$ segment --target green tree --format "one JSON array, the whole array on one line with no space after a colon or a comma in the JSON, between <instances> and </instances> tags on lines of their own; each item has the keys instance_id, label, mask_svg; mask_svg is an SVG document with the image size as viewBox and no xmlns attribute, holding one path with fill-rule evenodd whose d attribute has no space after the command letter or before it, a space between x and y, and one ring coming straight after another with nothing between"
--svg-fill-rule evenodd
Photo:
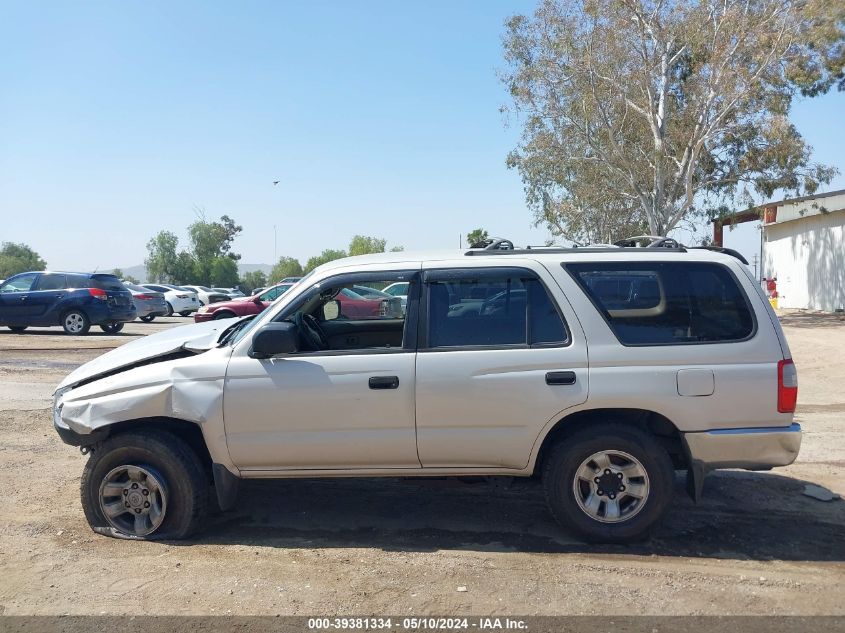
<instances>
[{"instance_id":1,"label":"green tree","mask_svg":"<svg viewBox=\"0 0 845 633\"><path fill-rule=\"evenodd\" d=\"M471 248L481 246L485 241L489 239L488 232L480 227L469 232L466 237L468 246Z\"/></svg>"},{"instance_id":2,"label":"green tree","mask_svg":"<svg viewBox=\"0 0 845 633\"><path fill-rule=\"evenodd\" d=\"M767 198L780 189L793 194L811 193L834 176L835 169L812 162L811 150L787 116L794 93L818 94L842 79L842 61L845 56L845 3L818 0L541 0L533 17L516 16L508 21L504 53L510 69L503 75L524 123L521 143L507 161L520 172L535 219L563 235L608 234L644 223L652 235L665 235L685 219L729 199L751 203L754 195Z\"/></svg>"},{"instance_id":3,"label":"green tree","mask_svg":"<svg viewBox=\"0 0 845 633\"><path fill-rule=\"evenodd\" d=\"M121 268L116 268L112 270L112 274L119 279L123 280L127 282L139 285L140 281L134 277L130 275L125 275Z\"/></svg>"},{"instance_id":4,"label":"green tree","mask_svg":"<svg viewBox=\"0 0 845 633\"><path fill-rule=\"evenodd\" d=\"M347 257L347 253L343 250L325 249L320 255L309 258L305 266L305 272L309 272L321 265L328 262Z\"/></svg>"},{"instance_id":5,"label":"green tree","mask_svg":"<svg viewBox=\"0 0 845 633\"><path fill-rule=\"evenodd\" d=\"M224 256L236 261L240 259L240 255L231 251L232 243L242 229L229 216L223 215L219 222L206 220L203 214L188 227L188 232L191 249L191 253L194 257L196 273L200 279L200 283L209 283L213 273L213 266L216 259Z\"/></svg>"},{"instance_id":6,"label":"green tree","mask_svg":"<svg viewBox=\"0 0 845 633\"><path fill-rule=\"evenodd\" d=\"M267 278L264 272L260 270L254 270L256 271L245 272L241 279L240 285L243 292L248 295L252 294L253 290L256 288L267 286Z\"/></svg>"},{"instance_id":7,"label":"green tree","mask_svg":"<svg viewBox=\"0 0 845 633\"><path fill-rule=\"evenodd\" d=\"M163 282L186 283L175 280L174 275L176 271L178 239L176 235L168 231L161 231L147 243L148 255L144 262L147 272L147 278L152 282Z\"/></svg>"},{"instance_id":8,"label":"green tree","mask_svg":"<svg viewBox=\"0 0 845 633\"><path fill-rule=\"evenodd\" d=\"M3 242L0 246L0 279L5 279L21 272L45 270L46 264L39 254L25 244L21 243Z\"/></svg>"},{"instance_id":9,"label":"green tree","mask_svg":"<svg viewBox=\"0 0 845 633\"><path fill-rule=\"evenodd\" d=\"M303 268L299 261L292 257L282 256L271 271L268 282L275 284L288 277L299 277L303 275Z\"/></svg>"},{"instance_id":10,"label":"green tree","mask_svg":"<svg viewBox=\"0 0 845 633\"><path fill-rule=\"evenodd\" d=\"M228 288L236 286L239 281L239 276L237 264L235 260L226 256L219 256L212 261L210 278L212 286L219 287Z\"/></svg>"},{"instance_id":11,"label":"green tree","mask_svg":"<svg viewBox=\"0 0 845 633\"><path fill-rule=\"evenodd\" d=\"M385 239L360 235L355 235L350 242L348 252L349 256L362 255L376 253L381 253L385 251L386 243Z\"/></svg>"},{"instance_id":12,"label":"green tree","mask_svg":"<svg viewBox=\"0 0 845 633\"><path fill-rule=\"evenodd\" d=\"M201 284L208 283L208 279L203 279L197 272L195 259L188 251L180 251L176 257L170 276L172 283L179 285L186 284Z\"/></svg>"}]
</instances>

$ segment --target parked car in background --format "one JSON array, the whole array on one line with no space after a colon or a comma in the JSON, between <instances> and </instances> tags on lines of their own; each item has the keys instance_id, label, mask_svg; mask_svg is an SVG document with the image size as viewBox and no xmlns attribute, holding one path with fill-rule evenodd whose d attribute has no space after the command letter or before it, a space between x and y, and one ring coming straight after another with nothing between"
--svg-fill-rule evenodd
<instances>
[{"instance_id":1,"label":"parked car in background","mask_svg":"<svg viewBox=\"0 0 845 633\"><path fill-rule=\"evenodd\" d=\"M252 296L203 306L194 316L195 323L257 314L264 310L270 303L290 289L295 284L281 283Z\"/></svg>"},{"instance_id":2,"label":"parked car in background","mask_svg":"<svg viewBox=\"0 0 845 633\"><path fill-rule=\"evenodd\" d=\"M150 284L143 284L144 287L157 292L163 293L166 304L166 316L170 316L175 313L185 317L198 310L200 306L197 294L193 291L183 287L166 284Z\"/></svg>"},{"instance_id":3,"label":"parked car in background","mask_svg":"<svg viewBox=\"0 0 845 633\"><path fill-rule=\"evenodd\" d=\"M251 295L249 296L256 296L254 295L259 294L268 288L266 287L258 287L253 289ZM282 283L286 283L284 282L279 282Z\"/></svg>"},{"instance_id":4,"label":"parked car in background","mask_svg":"<svg viewBox=\"0 0 845 633\"><path fill-rule=\"evenodd\" d=\"M389 285L383 289L385 293L392 296L399 297L404 305L406 304L409 285L409 282L396 282Z\"/></svg>"},{"instance_id":5,"label":"parked car in background","mask_svg":"<svg viewBox=\"0 0 845 633\"><path fill-rule=\"evenodd\" d=\"M246 296L240 289L236 288L223 288L215 287L211 289L212 291L227 295L230 299L234 299L241 298Z\"/></svg>"},{"instance_id":6,"label":"parked car in background","mask_svg":"<svg viewBox=\"0 0 845 633\"><path fill-rule=\"evenodd\" d=\"M230 300L230 297L225 292L217 292L206 286L187 285L181 286L196 293L200 306L208 305L213 303Z\"/></svg>"},{"instance_id":7,"label":"parked car in background","mask_svg":"<svg viewBox=\"0 0 845 633\"><path fill-rule=\"evenodd\" d=\"M287 277L283 279L278 283L295 283L301 280L303 278L301 277Z\"/></svg>"},{"instance_id":8,"label":"parked car in background","mask_svg":"<svg viewBox=\"0 0 845 633\"><path fill-rule=\"evenodd\" d=\"M104 332L115 333L122 329L125 322L134 320L137 314L130 291L114 275L108 274L40 271L20 273L11 277L0 285L0 325L4 325L16 332L21 332L32 326L61 326L68 335L86 335L92 325L99 325Z\"/></svg>"},{"instance_id":9,"label":"parked car in background","mask_svg":"<svg viewBox=\"0 0 845 633\"><path fill-rule=\"evenodd\" d=\"M131 292L138 318L145 322L150 322L154 320L156 316L162 316L166 315L168 311L165 299L164 294L139 285L123 282L127 289Z\"/></svg>"}]
</instances>

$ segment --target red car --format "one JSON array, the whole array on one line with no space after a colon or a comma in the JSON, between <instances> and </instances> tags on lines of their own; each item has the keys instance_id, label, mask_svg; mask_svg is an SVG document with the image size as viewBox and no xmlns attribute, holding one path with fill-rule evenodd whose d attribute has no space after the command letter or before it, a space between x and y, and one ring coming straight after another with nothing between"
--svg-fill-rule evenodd
<instances>
[{"instance_id":1,"label":"red car","mask_svg":"<svg viewBox=\"0 0 845 633\"><path fill-rule=\"evenodd\" d=\"M261 313L271 302L291 288L295 283L282 283L265 290L259 294L224 302L220 302L206 305L193 315L195 322L203 322L212 320L238 317ZM340 316L350 319L361 319L382 318L396 308L388 304L399 299L393 298L383 299L379 297L367 298L352 290L343 287L335 298L340 303Z\"/></svg>"},{"instance_id":2,"label":"red car","mask_svg":"<svg viewBox=\"0 0 845 633\"><path fill-rule=\"evenodd\" d=\"M194 315L195 322L205 322L210 320L231 318L261 313L271 302L291 288L294 283L282 283L266 289L260 293L249 297L242 297L237 299L209 304L202 307Z\"/></svg>"}]
</instances>

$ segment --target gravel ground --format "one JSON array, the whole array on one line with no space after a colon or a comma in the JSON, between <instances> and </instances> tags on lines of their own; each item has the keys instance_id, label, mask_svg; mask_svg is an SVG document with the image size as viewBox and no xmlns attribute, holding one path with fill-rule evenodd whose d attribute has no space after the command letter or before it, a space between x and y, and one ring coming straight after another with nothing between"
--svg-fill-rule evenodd
<instances>
[{"instance_id":1,"label":"gravel ground","mask_svg":"<svg viewBox=\"0 0 845 633\"><path fill-rule=\"evenodd\" d=\"M724 472L709 475L702 504L695 506L683 493L679 477L674 508L650 542L633 547L588 546L558 529L546 511L539 486L532 481L477 483L448 480L303 480L247 482L235 510L214 518L205 532L187 543L146 543L115 540L91 533L79 506L78 483L84 459L76 449L62 444L51 427L49 408L52 389L73 367L133 338L189 321L178 317L128 325L120 335L63 336L56 329L0 334L0 491L0 614L432 614L801 614L845 615L845 501L819 502L802 494L806 483L817 483L845 496L845 393L845 320L797 313L782 317L800 374L799 419L806 431L801 453L795 465L768 473Z\"/></svg>"}]
</instances>

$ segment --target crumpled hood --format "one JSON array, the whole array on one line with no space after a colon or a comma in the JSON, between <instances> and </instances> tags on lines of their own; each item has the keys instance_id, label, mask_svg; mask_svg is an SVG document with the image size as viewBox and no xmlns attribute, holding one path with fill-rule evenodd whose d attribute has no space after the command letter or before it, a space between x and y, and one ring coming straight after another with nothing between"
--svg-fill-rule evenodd
<instances>
[{"instance_id":1,"label":"crumpled hood","mask_svg":"<svg viewBox=\"0 0 845 633\"><path fill-rule=\"evenodd\" d=\"M237 320L227 319L176 327L132 341L106 353L84 364L72 372L59 384L58 389L78 383L144 361L183 350L202 352L215 346L222 330L234 324Z\"/></svg>"}]
</instances>

